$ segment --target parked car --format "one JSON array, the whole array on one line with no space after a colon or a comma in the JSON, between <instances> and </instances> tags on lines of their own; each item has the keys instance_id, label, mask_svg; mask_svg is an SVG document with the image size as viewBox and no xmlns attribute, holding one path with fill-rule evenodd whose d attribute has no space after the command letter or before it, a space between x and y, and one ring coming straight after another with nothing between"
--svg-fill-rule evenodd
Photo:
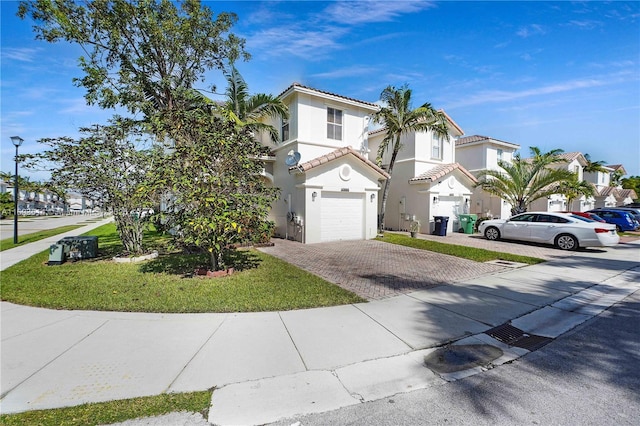
<instances>
[{"instance_id":1,"label":"parked car","mask_svg":"<svg viewBox=\"0 0 640 426\"><path fill-rule=\"evenodd\" d=\"M606 221L594 213L586 212L570 211L572 212L565 211L560 213L568 213L584 217L588 219L590 219L597 222L601 222L605 223Z\"/></svg>"},{"instance_id":2,"label":"parked car","mask_svg":"<svg viewBox=\"0 0 640 426\"><path fill-rule=\"evenodd\" d=\"M640 215L640 207L626 206L622 206L618 207L602 207L594 209L593 210L593 211L604 210L617 210L628 211L635 215Z\"/></svg>"},{"instance_id":3,"label":"parked car","mask_svg":"<svg viewBox=\"0 0 640 426\"><path fill-rule=\"evenodd\" d=\"M623 207L619 207L611 208L611 210L617 210L630 212L639 223L640 221L640 208L627 207L625 206Z\"/></svg>"},{"instance_id":4,"label":"parked car","mask_svg":"<svg viewBox=\"0 0 640 426\"><path fill-rule=\"evenodd\" d=\"M507 219L496 219L483 221L479 226L479 230L488 240L508 239L552 244L563 250L575 250L581 247L614 246L619 243L619 236L616 231L615 225L604 223L596 222L586 218L568 213L536 212L526 212Z\"/></svg>"},{"instance_id":5,"label":"parked car","mask_svg":"<svg viewBox=\"0 0 640 426\"><path fill-rule=\"evenodd\" d=\"M632 231L640 229L640 222L636 220L631 212L621 210L609 209L595 209L588 212L592 212L603 218L607 223L616 225L618 232L625 231Z\"/></svg>"}]
</instances>

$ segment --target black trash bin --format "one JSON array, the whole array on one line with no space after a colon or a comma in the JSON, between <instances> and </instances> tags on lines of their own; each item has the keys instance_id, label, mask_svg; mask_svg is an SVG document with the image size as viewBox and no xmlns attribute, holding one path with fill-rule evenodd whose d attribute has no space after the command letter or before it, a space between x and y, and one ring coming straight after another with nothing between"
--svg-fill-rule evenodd
<instances>
[{"instance_id":1,"label":"black trash bin","mask_svg":"<svg viewBox=\"0 0 640 426\"><path fill-rule=\"evenodd\" d=\"M446 236L447 234L447 228L449 217L447 216L434 216L435 226L434 235L442 236Z\"/></svg>"}]
</instances>

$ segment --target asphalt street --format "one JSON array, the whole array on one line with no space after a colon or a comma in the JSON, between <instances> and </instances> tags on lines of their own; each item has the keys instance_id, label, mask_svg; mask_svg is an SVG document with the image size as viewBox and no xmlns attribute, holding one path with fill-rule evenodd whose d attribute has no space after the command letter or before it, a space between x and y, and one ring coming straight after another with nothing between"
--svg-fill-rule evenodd
<instances>
[{"instance_id":1,"label":"asphalt street","mask_svg":"<svg viewBox=\"0 0 640 426\"><path fill-rule=\"evenodd\" d=\"M587 425L639 425L640 414L640 292L636 292L606 311L542 348L510 363L471 377L442 385L353 406L326 413L285 420L272 425L285 426L297 423L301 426L330 425L439 425L443 424L470 425L529 425L534 424Z\"/></svg>"}]
</instances>

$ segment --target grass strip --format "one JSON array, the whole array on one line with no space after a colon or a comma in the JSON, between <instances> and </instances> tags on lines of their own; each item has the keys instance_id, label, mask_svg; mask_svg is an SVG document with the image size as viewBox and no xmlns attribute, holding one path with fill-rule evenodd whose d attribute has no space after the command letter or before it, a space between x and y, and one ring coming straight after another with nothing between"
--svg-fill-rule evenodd
<instances>
[{"instance_id":1,"label":"grass strip","mask_svg":"<svg viewBox=\"0 0 640 426\"><path fill-rule=\"evenodd\" d=\"M147 232L144 239L145 243L161 250L161 255L156 259L138 263L115 263L110 259L123 249L113 224L107 224L85 234L99 236L99 258L67 263L57 266L47 266L48 250L7 268L2 274L1 300L19 304L57 309L69 309L136 312L190 313L203 312L244 312L289 310L357 303L366 301L355 294L279 259L255 250L237 250L229 261L236 269L232 275L219 278L192 277L194 269L207 265L208 257L205 253L192 255L168 252L164 245L167 239L153 232Z\"/></svg>"},{"instance_id":2,"label":"grass strip","mask_svg":"<svg viewBox=\"0 0 640 426\"><path fill-rule=\"evenodd\" d=\"M18 244L13 244L13 237L8 239L0 240L0 251L2 251L17 247L26 244L41 240L49 237L67 232L85 226L83 225L66 225L68 226L63 226L52 229L40 231L18 236Z\"/></svg>"},{"instance_id":3,"label":"grass strip","mask_svg":"<svg viewBox=\"0 0 640 426\"><path fill-rule=\"evenodd\" d=\"M201 413L206 419L211 399L212 391L202 391L198 392L171 394L112 401L100 403L92 403L71 407L67 407L55 409L30 411L21 413L0 415L0 424L7 426L20 425L61 426L79 426L109 424L120 422L135 418L157 416L170 413L183 411Z\"/></svg>"},{"instance_id":4,"label":"grass strip","mask_svg":"<svg viewBox=\"0 0 640 426\"><path fill-rule=\"evenodd\" d=\"M500 260L518 262L528 264L536 264L544 262L544 260L537 258L493 251L489 250L445 243L409 237L401 234L389 233L385 233L383 237L378 237L377 240L389 243L450 255L479 262L485 262L495 260Z\"/></svg>"}]
</instances>

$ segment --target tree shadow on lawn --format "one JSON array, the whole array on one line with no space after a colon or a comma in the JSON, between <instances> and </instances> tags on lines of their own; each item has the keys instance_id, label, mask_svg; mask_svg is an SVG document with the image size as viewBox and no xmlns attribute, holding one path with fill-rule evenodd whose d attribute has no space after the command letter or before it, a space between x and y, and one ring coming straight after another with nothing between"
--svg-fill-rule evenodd
<instances>
[{"instance_id":1,"label":"tree shadow on lawn","mask_svg":"<svg viewBox=\"0 0 640 426\"><path fill-rule=\"evenodd\" d=\"M187 254L181 252L179 253L168 253L162 254L157 258L140 265L140 271L144 273L162 273L180 275L187 277L193 276L196 269L203 268L207 269L210 266L208 253ZM233 250L225 255L225 263L228 267L232 267L237 271L242 271L257 268L261 262L259 256L249 250Z\"/></svg>"}]
</instances>

